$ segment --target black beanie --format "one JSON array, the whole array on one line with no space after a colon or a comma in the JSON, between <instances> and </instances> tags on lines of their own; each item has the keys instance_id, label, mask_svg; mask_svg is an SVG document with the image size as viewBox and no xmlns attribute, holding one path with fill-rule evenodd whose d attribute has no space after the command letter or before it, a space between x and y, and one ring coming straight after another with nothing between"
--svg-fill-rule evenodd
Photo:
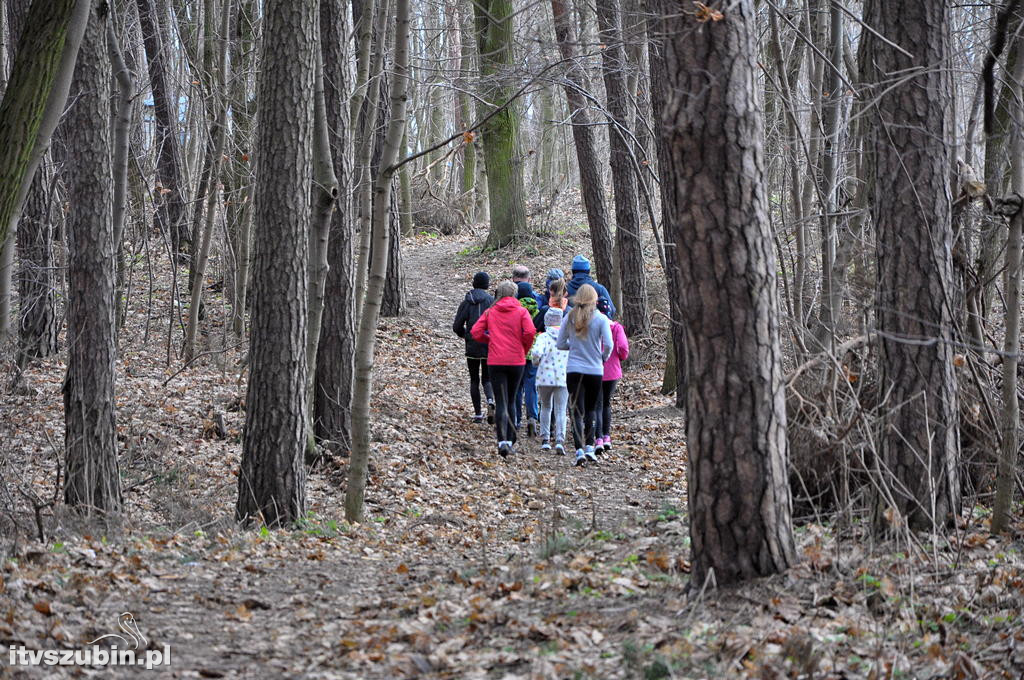
<instances>
[{"instance_id":1,"label":"black beanie","mask_svg":"<svg viewBox=\"0 0 1024 680\"><path fill-rule=\"evenodd\" d=\"M490 280L489 275L485 272L479 272L473 276L473 288L485 289L489 288Z\"/></svg>"}]
</instances>

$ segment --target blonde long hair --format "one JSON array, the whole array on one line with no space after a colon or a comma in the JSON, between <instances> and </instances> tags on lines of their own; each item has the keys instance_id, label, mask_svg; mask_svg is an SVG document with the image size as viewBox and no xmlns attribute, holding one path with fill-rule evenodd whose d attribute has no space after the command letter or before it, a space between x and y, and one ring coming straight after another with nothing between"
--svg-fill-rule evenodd
<instances>
[{"instance_id":1,"label":"blonde long hair","mask_svg":"<svg viewBox=\"0 0 1024 680\"><path fill-rule=\"evenodd\" d=\"M583 338L587 336L589 325L595 313L598 296L595 288L589 284L582 284L574 297L573 308L571 314L575 332L578 337Z\"/></svg>"}]
</instances>

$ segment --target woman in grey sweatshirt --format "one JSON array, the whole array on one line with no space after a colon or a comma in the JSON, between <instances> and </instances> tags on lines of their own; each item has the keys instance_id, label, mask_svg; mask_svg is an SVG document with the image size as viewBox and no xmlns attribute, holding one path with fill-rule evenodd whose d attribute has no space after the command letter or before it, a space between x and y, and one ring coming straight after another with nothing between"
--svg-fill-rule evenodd
<instances>
[{"instance_id":1,"label":"woman in grey sweatshirt","mask_svg":"<svg viewBox=\"0 0 1024 680\"><path fill-rule=\"evenodd\" d=\"M597 402L601 392L604 364L612 352L613 342L609 319L596 311L597 293L593 286L584 283L577 291L567 320L561 325L557 343L558 349L569 350L566 376L572 414L573 436L576 453L575 465L580 466L589 461L596 462L595 447L595 417Z\"/></svg>"}]
</instances>

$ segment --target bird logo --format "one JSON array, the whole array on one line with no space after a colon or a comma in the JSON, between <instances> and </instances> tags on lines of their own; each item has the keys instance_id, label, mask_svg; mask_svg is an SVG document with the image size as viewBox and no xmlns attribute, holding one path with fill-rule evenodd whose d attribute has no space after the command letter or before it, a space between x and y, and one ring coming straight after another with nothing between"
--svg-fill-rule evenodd
<instances>
[{"instance_id":1,"label":"bird logo","mask_svg":"<svg viewBox=\"0 0 1024 680\"><path fill-rule=\"evenodd\" d=\"M125 635L114 633L104 635L87 644L93 645L102 640L110 638L120 640L126 649L138 650L141 647L148 647L148 640L141 632L137 623L132 613L128 612L124 612L118 616L118 625L120 629Z\"/></svg>"}]
</instances>

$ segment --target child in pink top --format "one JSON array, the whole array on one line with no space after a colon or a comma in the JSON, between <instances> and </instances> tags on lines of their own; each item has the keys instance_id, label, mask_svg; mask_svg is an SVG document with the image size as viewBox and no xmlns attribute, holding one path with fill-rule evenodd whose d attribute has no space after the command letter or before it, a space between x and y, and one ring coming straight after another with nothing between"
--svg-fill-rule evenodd
<instances>
[{"instance_id":1,"label":"child in pink top","mask_svg":"<svg viewBox=\"0 0 1024 680\"><path fill-rule=\"evenodd\" d=\"M612 318L613 314L606 298L602 297L598 299L597 310L610 318L613 343L613 351L604 364L601 399L598 404L595 430L596 434L595 448L598 452L611 450L610 430L611 426L611 402L617 383L622 378L622 371L621 362L627 359L629 355L629 343L623 326Z\"/></svg>"}]
</instances>

